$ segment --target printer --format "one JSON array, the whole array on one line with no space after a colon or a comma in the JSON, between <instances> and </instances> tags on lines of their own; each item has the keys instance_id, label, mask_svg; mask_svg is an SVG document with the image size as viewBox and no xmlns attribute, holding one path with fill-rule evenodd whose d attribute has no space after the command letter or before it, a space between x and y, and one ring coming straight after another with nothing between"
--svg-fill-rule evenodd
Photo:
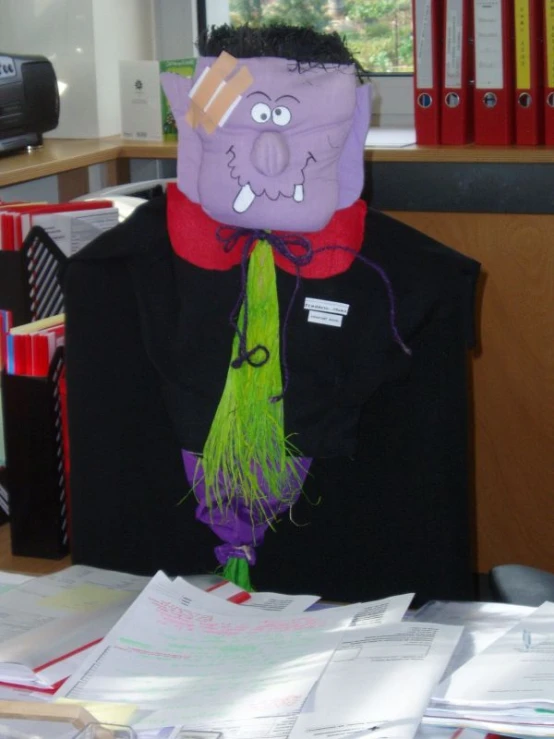
<instances>
[{"instance_id":1,"label":"printer","mask_svg":"<svg viewBox=\"0 0 554 739\"><path fill-rule=\"evenodd\" d=\"M55 72L50 60L41 56L0 54L0 154L22 148L38 146L42 143L42 134L57 127L59 118L59 95Z\"/></svg>"}]
</instances>

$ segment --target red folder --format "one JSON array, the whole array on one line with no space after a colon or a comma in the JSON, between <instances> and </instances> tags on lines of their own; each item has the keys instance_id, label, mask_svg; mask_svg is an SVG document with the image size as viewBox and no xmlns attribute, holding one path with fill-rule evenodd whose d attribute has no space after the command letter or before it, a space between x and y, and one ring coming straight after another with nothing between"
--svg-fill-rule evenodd
<instances>
[{"instance_id":1,"label":"red folder","mask_svg":"<svg viewBox=\"0 0 554 739\"><path fill-rule=\"evenodd\" d=\"M436 0L412 0L414 39L413 45L414 53L414 111L416 135L416 142L421 145L435 145L440 143L440 91L442 15L441 10L442 1Z\"/></svg>"},{"instance_id":2,"label":"red folder","mask_svg":"<svg viewBox=\"0 0 554 739\"><path fill-rule=\"evenodd\" d=\"M3 241L0 242L2 250L18 250L22 247L23 239L31 226L33 214L69 212L108 208L113 206L112 200L102 199L103 200L75 201L51 204L42 202L25 202L3 203L0 207L0 218L4 219L4 214L14 219L11 228L11 239L6 243L14 245L6 247Z\"/></svg>"},{"instance_id":3,"label":"red folder","mask_svg":"<svg viewBox=\"0 0 554 739\"><path fill-rule=\"evenodd\" d=\"M30 335L31 343L31 369L30 374L35 377L47 377L49 371L51 355L48 335L38 333Z\"/></svg>"},{"instance_id":4,"label":"red folder","mask_svg":"<svg viewBox=\"0 0 554 739\"><path fill-rule=\"evenodd\" d=\"M544 32L543 36L544 64L544 90L543 94L544 134L544 143L549 146L554 146L554 9L550 0L543 0L543 10Z\"/></svg>"},{"instance_id":5,"label":"red folder","mask_svg":"<svg viewBox=\"0 0 554 739\"><path fill-rule=\"evenodd\" d=\"M14 217L9 213L0 213L0 250L5 251L13 251L15 243L14 236Z\"/></svg>"},{"instance_id":6,"label":"red folder","mask_svg":"<svg viewBox=\"0 0 554 739\"><path fill-rule=\"evenodd\" d=\"M474 0L475 74L474 105L475 143L483 145L511 145L514 141L513 68L513 0Z\"/></svg>"},{"instance_id":7,"label":"red folder","mask_svg":"<svg viewBox=\"0 0 554 739\"><path fill-rule=\"evenodd\" d=\"M9 334L7 338L7 370L9 374L18 375L26 375L31 374L30 337L27 335L13 335Z\"/></svg>"},{"instance_id":8,"label":"red folder","mask_svg":"<svg viewBox=\"0 0 554 739\"><path fill-rule=\"evenodd\" d=\"M473 140L473 90L471 84L473 77L473 49L471 44L473 33L473 15L472 0L446 0L444 9L442 69L441 120L441 144L458 145L469 143Z\"/></svg>"},{"instance_id":9,"label":"red folder","mask_svg":"<svg viewBox=\"0 0 554 739\"><path fill-rule=\"evenodd\" d=\"M515 51L515 136L516 144L530 146L541 144L544 140L544 121L542 91L543 71L543 57L542 53L543 37L543 0L514 0Z\"/></svg>"},{"instance_id":10,"label":"red folder","mask_svg":"<svg viewBox=\"0 0 554 739\"><path fill-rule=\"evenodd\" d=\"M11 311L3 309L0 312L0 371L6 367L7 359L7 337L13 322Z\"/></svg>"}]
</instances>

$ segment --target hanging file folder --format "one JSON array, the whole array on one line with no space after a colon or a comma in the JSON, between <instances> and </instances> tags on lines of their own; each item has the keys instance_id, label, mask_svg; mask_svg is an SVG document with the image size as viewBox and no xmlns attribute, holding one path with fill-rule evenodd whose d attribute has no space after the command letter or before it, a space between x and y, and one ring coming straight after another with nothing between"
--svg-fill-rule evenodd
<instances>
[{"instance_id":1,"label":"hanging file folder","mask_svg":"<svg viewBox=\"0 0 554 739\"><path fill-rule=\"evenodd\" d=\"M437 145L440 141L440 77L441 45L440 41L442 29L441 22L440 3L435 0L413 0L414 46L414 92L415 100L414 111L416 135L416 143L422 145Z\"/></svg>"},{"instance_id":2,"label":"hanging file folder","mask_svg":"<svg viewBox=\"0 0 554 739\"><path fill-rule=\"evenodd\" d=\"M475 132L475 143L483 145L508 145L514 142L513 70L513 4L511 0L474 0L475 68L474 112Z\"/></svg>"},{"instance_id":3,"label":"hanging file folder","mask_svg":"<svg viewBox=\"0 0 554 739\"><path fill-rule=\"evenodd\" d=\"M542 111L543 103L541 90L543 75L542 47L543 41L542 24L542 0L516 0L514 5L516 86L515 93L515 129L516 145L537 145L543 143L544 116Z\"/></svg>"},{"instance_id":4,"label":"hanging file folder","mask_svg":"<svg viewBox=\"0 0 554 739\"><path fill-rule=\"evenodd\" d=\"M466 144L473 140L473 96L472 81L473 77L472 20L472 0L446 0L444 16L444 45L442 57L443 61L443 80L441 100L441 143L452 145Z\"/></svg>"}]
</instances>

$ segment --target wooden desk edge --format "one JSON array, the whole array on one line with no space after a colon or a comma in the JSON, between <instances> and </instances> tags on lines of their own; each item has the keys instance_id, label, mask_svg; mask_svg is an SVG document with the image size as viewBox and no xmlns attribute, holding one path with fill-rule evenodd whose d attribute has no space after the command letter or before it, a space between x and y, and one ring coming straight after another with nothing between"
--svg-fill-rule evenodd
<instances>
[{"instance_id":1,"label":"wooden desk edge","mask_svg":"<svg viewBox=\"0 0 554 739\"><path fill-rule=\"evenodd\" d=\"M0 570L32 576L36 576L53 573L63 569L71 565L71 558L69 555L60 559L46 559L31 557L16 556L11 553L11 536L9 523L0 525Z\"/></svg>"},{"instance_id":2,"label":"wooden desk edge","mask_svg":"<svg viewBox=\"0 0 554 739\"><path fill-rule=\"evenodd\" d=\"M130 159L177 159L177 143L142 142L126 140L116 136L102 139L46 139L43 148L31 153L10 154L0 158L0 188L88 167L95 164L112 163L112 168ZM491 163L549 164L554 163L554 148L539 147L480 147L473 145L451 147L443 146L425 147L415 145L397 148L374 147L365 149L365 159L369 162L441 163L463 163L468 164Z\"/></svg>"}]
</instances>

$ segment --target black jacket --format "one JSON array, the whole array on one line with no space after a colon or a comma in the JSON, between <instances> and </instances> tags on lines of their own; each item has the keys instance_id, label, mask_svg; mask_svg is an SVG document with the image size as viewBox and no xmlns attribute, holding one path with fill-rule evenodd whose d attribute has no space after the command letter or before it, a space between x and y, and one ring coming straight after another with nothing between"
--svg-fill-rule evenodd
<instances>
[{"instance_id":1,"label":"black jacket","mask_svg":"<svg viewBox=\"0 0 554 739\"><path fill-rule=\"evenodd\" d=\"M323 280L303 280L287 328L286 357L291 377L285 400L286 429L304 455L315 457L303 497L293 510L294 520L282 520L260 548L252 579L257 589L316 593L333 600L360 600L402 591L417 591L419 599L471 597L470 528L466 359L472 339L474 288L479 265L386 216L369 211L362 254L385 269L395 293L398 331L413 353L409 357L393 339L389 300L382 277L359 260L345 273ZM142 206L128 221L100 238L69 261L65 276L67 323L67 370L71 452L72 548L75 562L150 574L161 568L172 575L212 571L217 538L194 518L194 498L189 495L179 449L201 451L219 400L229 363L233 335L228 319L240 289L239 267L223 272L201 270L174 255L166 230L165 197ZM308 324L304 297L343 302L351 306L341 328ZM277 280L281 312L286 311L296 278L279 270Z\"/></svg>"}]
</instances>

